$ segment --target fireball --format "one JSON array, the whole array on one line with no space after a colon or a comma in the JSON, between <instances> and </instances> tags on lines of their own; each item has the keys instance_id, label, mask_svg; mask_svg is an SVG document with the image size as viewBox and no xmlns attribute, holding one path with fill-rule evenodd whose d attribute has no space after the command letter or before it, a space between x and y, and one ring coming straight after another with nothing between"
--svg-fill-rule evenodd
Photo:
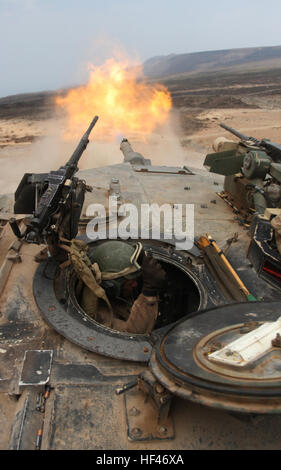
<instances>
[{"instance_id":1,"label":"fireball","mask_svg":"<svg viewBox=\"0 0 281 470\"><path fill-rule=\"evenodd\" d=\"M87 85L71 89L65 96L61 96L56 99L56 104L67 113L68 121L67 135L76 138L85 130L96 113L100 118L99 124L95 130L95 139L112 140L118 135L132 136L136 134L144 138L151 133L158 126L167 121L172 104L170 93L163 85L155 83L148 83L144 78L140 79L138 71L126 62L121 62L115 59L110 59L100 66L91 66L89 80Z\"/></svg>"}]
</instances>

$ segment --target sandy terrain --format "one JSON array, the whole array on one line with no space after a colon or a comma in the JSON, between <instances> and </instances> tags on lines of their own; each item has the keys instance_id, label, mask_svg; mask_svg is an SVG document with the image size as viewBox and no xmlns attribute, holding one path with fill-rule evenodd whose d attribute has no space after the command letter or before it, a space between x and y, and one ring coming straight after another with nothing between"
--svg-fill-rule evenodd
<instances>
[{"instance_id":1,"label":"sandy terrain","mask_svg":"<svg viewBox=\"0 0 281 470\"><path fill-rule=\"evenodd\" d=\"M163 82L170 89L174 107L168 122L149 136L145 143L135 138L131 142L135 149L151 159L154 164L202 166L206 154L212 151L212 143L217 136L232 136L218 126L223 122L245 134L260 139L265 137L281 144L281 71L273 71L232 74L206 74L179 79L167 80ZM57 168L70 156L77 144L77 140L66 141L61 137L66 124L62 116L58 117L54 104L56 93L21 95L0 99L0 193L14 192L24 172L42 172ZM123 157L119 149L120 137L110 142L94 142L94 133L93 138L81 160L80 168L83 169L122 162Z\"/></svg>"},{"instance_id":2,"label":"sandy terrain","mask_svg":"<svg viewBox=\"0 0 281 470\"><path fill-rule=\"evenodd\" d=\"M46 129L45 126L42 126L42 121L33 121L26 119L23 118L19 119L8 119L10 120L1 119L0 124L1 124L0 131L0 149L3 149L4 147L13 146L20 144L29 144L46 133Z\"/></svg>"},{"instance_id":3,"label":"sandy terrain","mask_svg":"<svg viewBox=\"0 0 281 470\"><path fill-rule=\"evenodd\" d=\"M264 109L243 109L238 108L234 109L212 109L198 114L197 119L204 124L204 128L196 132L191 134L186 138L182 139L183 145L186 145L186 150L194 148L199 151L212 153L212 144L217 137L223 136L229 139L238 140L235 136L221 128L218 124L223 123L237 130L245 135L254 137L258 139L267 138L277 143L281 143L281 109L264 110ZM201 163L204 159L205 155L200 160Z\"/></svg>"}]
</instances>

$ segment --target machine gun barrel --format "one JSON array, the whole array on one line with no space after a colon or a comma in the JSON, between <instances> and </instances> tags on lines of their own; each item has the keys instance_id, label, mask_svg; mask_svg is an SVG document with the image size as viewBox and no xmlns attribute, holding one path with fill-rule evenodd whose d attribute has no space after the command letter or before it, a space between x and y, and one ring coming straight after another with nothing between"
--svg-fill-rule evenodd
<instances>
[{"instance_id":1,"label":"machine gun barrel","mask_svg":"<svg viewBox=\"0 0 281 470\"><path fill-rule=\"evenodd\" d=\"M251 141L256 145L260 145L260 141L259 141L253 137L249 137L230 127L223 123L221 123L220 126L221 127L224 129L228 131L237 137L241 140L246 141Z\"/></svg>"},{"instance_id":2,"label":"machine gun barrel","mask_svg":"<svg viewBox=\"0 0 281 470\"><path fill-rule=\"evenodd\" d=\"M75 150L65 165L61 166L58 170L51 171L47 174L36 175L25 174L16 192L15 201L14 212L18 214L20 209L22 213L33 213L32 217L28 219L26 231L22 235L12 221L11 226L16 236L21 238L23 237L28 241L32 243L40 243L45 242L46 237L51 237L54 244L58 239L58 234L64 226L64 238L70 239L75 238L78 228L78 223L84 200L84 193L88 190L84 181L74 177L75 174L78 170L78 163L89 142L89 136L99 117L95 116L84 134Z\"/></svg>"},{"instance_id":3,"label":"machine gun barrel","mask_svg":"<svg viewBox=\"0 0 281 470\"><path fill-rule=\"evenodd\" d=\"M84 135L82 137L77 147L68 161L64 167L69 167L73 168L75 173L77 166L78 162L82 154L86 148L89 142L89 136L98 119L98 116L95 116Z\"/></svg>"}]
</instances>

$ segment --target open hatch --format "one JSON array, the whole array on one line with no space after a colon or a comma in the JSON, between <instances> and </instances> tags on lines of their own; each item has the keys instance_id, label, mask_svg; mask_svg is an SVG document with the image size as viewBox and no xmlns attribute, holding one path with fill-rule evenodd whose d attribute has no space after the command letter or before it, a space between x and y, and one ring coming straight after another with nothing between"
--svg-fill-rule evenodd
<instances>
[{"instance_id":1,"label":"open hatch","mask_svg":"<svg viewBox=\"0 0 281 470\"><path fill-rule=\"evenodd\" d=\"M60 270L59 265L52 259L39 265L34 280L34 295L38 306L46 321L57 331L71 341L89 350L115 358L136 361L147 361L151 353L151 349L156 337L163 334L172 324L192 313L202 309L207 305L207 296L206 289L188 260L188 253L177 253L170 244L154 241L142 241L145 249L150 251L152 255L161 263L165 270L167 280L165 289L160 295L159 309L160 313L154 330L150 336L121 332L108 328L90 317L82 308L77 290L78 277L72 267ZM136 291L136 297L140 292L141 284ZM125 301L125 299L118 299L119 302ZM114 310L114 300L112 306Z\"/></svg>"}]
</instances>

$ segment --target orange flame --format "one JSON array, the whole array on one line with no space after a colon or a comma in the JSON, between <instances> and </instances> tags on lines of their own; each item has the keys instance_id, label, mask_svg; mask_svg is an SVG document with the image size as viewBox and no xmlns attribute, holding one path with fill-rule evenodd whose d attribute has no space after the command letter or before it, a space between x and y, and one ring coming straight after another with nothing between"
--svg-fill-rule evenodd
<instances>
[{"instance_id":1,"label":"orange flame","mask_svg":"<svg viewBox=\"0 0 281 470\"><path fill-rule=\"evenodd\" d=\"M172 105L171 97L169 92L162 84L151 84L137 79L136 69L130 68L128 63L118 61L114 59L109 59L100 67L92 67L88 84L71 90L65 96L61 96L56 99L56 104L66 110L69 121L68 134L72 137L78 137L89 124L95 114L100 116L99 124L95 130L95 139L108 140L119 134L130 136L137 133L144 137L152 132L156 127L166 121Z\"/></svg>"}]
</instances>

